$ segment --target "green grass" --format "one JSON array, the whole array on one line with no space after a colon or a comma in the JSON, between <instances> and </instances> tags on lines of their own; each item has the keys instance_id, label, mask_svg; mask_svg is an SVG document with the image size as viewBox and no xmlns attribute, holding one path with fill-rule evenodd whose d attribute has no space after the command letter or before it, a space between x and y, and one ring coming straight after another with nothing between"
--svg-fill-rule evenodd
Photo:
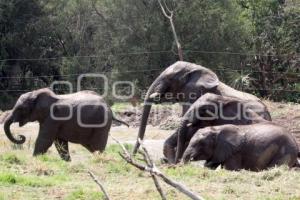
<instances>
[{"instance_id":1,"label":"green grass","mask_svg":"<svg viewBox=\"0 0 300 200\"><path fill-rule=\"evenodd\" d=\"M96 191L91 191L84 188L80 188L75 190L64 199L67 200L95 200L104 199L102 194Z\"/></svg>"},{"instance_id":2,"label":"green grass","mask_svg":"<svg viewBox=\"0 0 300 200\"><path fill-rule=\"evenodd\" d=\"M13 150L0 147L0 200L5 199L64 199L68 200L103 199L103 196L98 187L87 173L88 170L93 171L105 188L112 199L160 199L152 180L149 174L140 171L130 165L126 164L120 157L118 152L122 149L117 145L109 145L105 153L92 155L78 145L72 155L73 162L63 162L54 150L42 156L32 157L30 150ZM257 199L261 200L274 199L282 200L289 199L293 200L300 199L300 171L289 170L285 167L276 168L258 173L246 171L234 172L228 171L221 169L213 171L205 168L201 168L193 164L175 167L158 164L158 167L169 177L184 184L192 190L207 199ZM169 199L189 199L177 191L163 183L162 186ZM127 145L128 149L132 149L132 145Z\"/></svg>"},{"instance_id":3,"label":"green grass","mask_svg":"<svg viewBox=\"0 0 300 200\"><path fill-rule=\"evenodd\" d=\"M4 162L4 163L11 164L16 164L18 165L23 164L25 163L25 159L20 157L21 156L16 155L12 153L7 153L3 155L0 155L0 160Z\"/></svg>"},{"instance_id":4,"label":"green grass","mask_svg":"<svg viewBox=\"0 0 300 200\"><path fill-rule=\"evenodd\" d=\"M112 109L114 112L121 112L129 108L131 105L130 103L121 102L117 102L113 104Z\"/></svg>"},{"instance_id":5,"label":"green grass","mask_svg":"<svg viewBox=\"0 0 300 200\"><path fill-rule=\"evenodd\" d=\"M0 177L0 183L6 185L18 185L22 186L39 187L43 187L52 186L56 184L62 182L57 180L60 180L55 178L56 177L39 177L32 175L23 175L11 172L1 172Z\"/></svg>"}]
</instances>

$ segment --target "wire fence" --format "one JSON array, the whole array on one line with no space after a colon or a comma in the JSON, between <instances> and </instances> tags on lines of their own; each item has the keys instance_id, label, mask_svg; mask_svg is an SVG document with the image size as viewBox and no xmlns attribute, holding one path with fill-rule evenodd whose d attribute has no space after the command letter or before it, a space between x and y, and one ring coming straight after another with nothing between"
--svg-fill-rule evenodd
<instances>
[{"instance_id":1,"label":"wire fence","mask_svg":"<svg viewBox=\"0 0 300 200\"><path fill-rule=\"evenodd\" d=\"M212 54L232 55L247 56L251 56L270 57L274 57L283 56L281 57L288 56L297 56L297 59L300 59L300 53L292 53L280 54L274 53L276 54L266 53L265 54L254 52L240 52L220 51L213 51L188 49L184 49L182 53L191 53ZM13 61L42 61L57 60L61 59L80 58L104 58L102 57L109 54L105 54L101 55L84 55L64 56L56 57L36 58L14 58L0 59L0 62ZM120 56L138 55L151 54L161 54L168 53L177 54L172 50L156 50L154 51L149 51L131 52L115 53L111 54L108 55Z\"/></svg>"},{"instance_id":2,"label":"wire fence","mask_svg":"<svg viewBox=\"0 0 300 200\"><path fill-rule=\"evenodd\" d=\"M40 78L50 78L61 77L59 78L66 77L80 77L78 76L85 74L83 73L77 73L75 74L53 75L45 76L36 76L26 77L22 76L8 77L0 77L0 81L3 79L10 79L8 80L14 79L18 80L23 79L29 79L37 82L40 81ZM163 69L149 69L147 70L132 70L128 71L112 72L98 73L101 74L105 74L103 75L112 74L123 74L132 73L136 73L155 72L153 71L159 72L165 70ZM300 90L279 89L269 89L257 88L243 87L243 90L256 91L262 90L269 91L276 91L291 92L295 92L300 93ZM7 89L5 90L0 90L0 92L26 92L31 90L10 89ZM222 69L221 69L217 69L214 71L219 71L238 72L243 72L243 70ZM300 73L288 72L286 72L286 74L290 74L296 75L300 80ZM265 72L268 73L278 74L282 75L285 74L284 72ZM265 71L251 71L248 73L255 73L255 72L259 73L263 73ZM60 79L60 81L67 80L65 79ZM102 89L100 88L91 88L94 89Z\"/></svg>"},{"instance_id":3,"label":"wire fence","mask_svg":"<svg viewBox=\"0 0 300 200\"><path fill-rule=\"evenodd\" d=\"M274 71L254 70L250 67L249 68L231 69L223 68L219 68L213 69L213 71L220 72L238 72L246 74L257 73L264 73L283 76L286 75L291 75L297 78L300 78L300 72L292 72L288 71L282 72ZM21 79L30 79L34 80L39 81L40 78L59 78L74 77L82 75L84 73L76 73L74 74L51 75L29 76L0 76L0 81L7 80L16 79L20 80ZM274 56L279 56L277 55L272 55L253 53L234 52L216 51L190 50L184 50L184 52L197 53L213 54L220 55L218 54L226 55L230 55L253 56L267 56L265 57ZM82 56L77 56L62 57L42 58L18 58L4 59L0 60L0 62L11 61L41 61L56 60L66 58L99 58L104 56L91 55L87 56ZM155 68L153 69L139 70L117 71L103 72L104 75L109 74L124 74L135 73L156 72L163 71L163 68ZM153 54L159 54L170 53L175 54L172 50L167 51L163 50L157 51L132 52L122 53L117 53L116 55L132 55ZM244 90L255 91L263 90L268 91L276 91L291 92L295 92L300 93L299 90L275 89L246 88L243 88ZM25 92L30 90L10 89L5 90L0 90L0 92ZM300 53L293 54L283 54L280 56L288 56L286 55L293 56L299 56L300 61ZM130 66L133 67L155 67L153 66L138 65L140 66Z\"/></svg>"}]
</instances>

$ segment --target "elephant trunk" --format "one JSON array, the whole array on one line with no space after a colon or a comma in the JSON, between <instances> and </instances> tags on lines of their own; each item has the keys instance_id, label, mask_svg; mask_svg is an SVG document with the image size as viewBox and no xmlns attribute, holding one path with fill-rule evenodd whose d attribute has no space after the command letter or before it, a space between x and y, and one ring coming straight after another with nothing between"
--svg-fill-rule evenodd
<instances>
[{"instance_id":1,"label":"elephant trunk","mask_svg":"<svg viewBox=\"0 0 300 200\"><path fill-rule=\"evenodd\" d=\"M133 153L136 154L138 149L140 145L139 141L138 140L138 139L143 140L145 133L147 123L151 108L152 107L151 104L147 103L149 104L145 104L143 108L143 112L140 126L137 139Z\"/></svg>"},{"instance_id":2,"label":"elephant trunk","mask_svg":"<svg viewBox=\"0 0 300 200\"><path fill-rule=\"evenodd\" d=\"M145 97L142 115L141 121L138 134L137 140L134 148L133 153L136 154L138 149L140 145L138 139L143 140L144 138L146 128L148 119L152 105L153 101L156 97L161 95L162 90L164 86L161 83L160 78L157 78L152 84L148 90L147 93Z\"/></svg>"},{"instance_id":3,"label":"elephant trunk","mask_svg":"<svg viewBox=\"0 0 300 200\"><path fill-rule=\"evenodd\" d=\"M16 144L23 144L26 140L25 136L24 135L20 135L18 136L19 138L17 139L13 136L10 130L10 127L13 122L13 115L11 112L8 117L6 119L4 125L4 130L6 135L10 141Z\"/></svg>"},{"instance_id":4,"label":"elephant trunk","mask_svg":"<svg viewBox=\"0 0 300 200\"><path fill-rule=\"evenodd\" d=\"M188 119L184 119L181 123L179 129L178 129L177 146L176 154L175 163L178 163L184 153L186 140L188 132L188 124L190 123Z\"/></svg>"}]
</instances>

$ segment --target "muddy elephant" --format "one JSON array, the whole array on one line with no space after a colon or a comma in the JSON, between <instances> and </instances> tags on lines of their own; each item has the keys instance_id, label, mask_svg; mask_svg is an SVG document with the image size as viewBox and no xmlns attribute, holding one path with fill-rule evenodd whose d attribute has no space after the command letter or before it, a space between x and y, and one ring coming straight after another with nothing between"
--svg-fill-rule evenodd
<instances>
[{"instance_id":1,"label":"muddy elephant","mask_svg":"<svg viewBox=\"0 0 300 200\"><path fill-rule=\"evenodd\" d=\"M113 117L111 109L97 93L90 91L83 91L71 94L63 95L57 95L47 88L41 89L26 93L20 96L10 114L6 119L4 125L5 132L10 141L17 144L23 144L26 140L25 136L21 135L17 138L12 135L10 129L10 125L15 122L18 122L20 127L24 126L28 122L38 121L40 125L37 139L35 145L33 155L37 155L45 153L54 142L58 152L62 159L69 161L70 157L68 147L68 142L80 144L92 152L98 151L103 152L106 146L109 132L113 119L122 123L125 123Z\"/></svg>"},{"instance_id":2,"label":"muddy elephant","mask_svg":"<svg viewBox=\"0 0 300 200\"><path fill-rule=\"evenodd\" d=\"M198 129L210 126L214 126L228 124L242 125L253 124L264 120L271 121L271 117L269 112L266 106L259 100L245 100L237 98L230 97L207 93L196 100L182 118L178 127L174 134L173 134L165 141L164 146L163 152L169 163L177 163L182 156L184 149L194 134Z\"/></svg>"},{"instance_id":3,"label":"muddy elephant","mask_svg":"<svg viewBox=\"0 0 300 200\"><path fill-rule=\"evenodd\" d=\"M212 71L202 66L187 62L178 61L163 71L155 80L149 88L145 96L143 109L141 121L139 130L138 134L138 138L143 139L145 133L148 117L153 103L172 102L183 102L183 114L186 112L190 105L196 101L199 97L206 93L212 93L217 94L223 96L227 96L241 99L242 100L255 100L259 101L259 99L253 95L246 93L238 91L219 81L217 75ZM134 149L134 153L136 153L139 147L139 143L137 142Z\"/></svg>"},{"instance_id":4,"label":"muddy elephant","mask_svg":"<svg viewBox=\"0 0 300 200\"><path fill-rule=\"evenodd\" d=\"M215 168L219 165L228 170L239 170L244 169L254 171L258 171L281 165L287 165L290 167L300 167L297 159L299 151L295 138L284 128L268 122L249 125L225 125L209 127L199 129L195 135L192 138L183 156L183 160L185 163L191 160L206 160L205 167Z\"/></svg>"}]
</instances>

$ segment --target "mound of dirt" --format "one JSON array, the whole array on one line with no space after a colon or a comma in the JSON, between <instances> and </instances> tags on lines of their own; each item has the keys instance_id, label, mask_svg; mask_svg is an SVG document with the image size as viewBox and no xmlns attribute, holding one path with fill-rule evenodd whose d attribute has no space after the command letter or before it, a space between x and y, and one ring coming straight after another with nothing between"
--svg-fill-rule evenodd
<instances>
[{"instance_id":1,"label":"mound of dirt","mask_svg":"<svg viewBox=\"0 0 300 200\"><path fill-rule=\"evenodd\" d=\"M266 101L264 101L264 102L268 108L272 116L272 119L274 123L284 127L287 128L293 136L297 138L298 144L300 144L300 106L299 104L287 103L281 103Z\"/></svg>"},{"instance_id":2,"label":"mound of dirt","mask_svg":"<svg viewBox=\"0 0 300 200\"><path fill-rule=\"evenodd\" d=\"M162 107L151 109L150 114L148 120L148 125L157 126L159 126L159 128L164 130L168 130L176 128L180 121L181 112L180 109L172 109L169 107L164 107L160 106ZM141 107L139 108L130 108L120 112L116 112L115 115L116 113L117 118L121 119L127 123L132 127L136 127L140 126L140 123L142 115L142 109Z\"/></svg>"}]
</instances>

